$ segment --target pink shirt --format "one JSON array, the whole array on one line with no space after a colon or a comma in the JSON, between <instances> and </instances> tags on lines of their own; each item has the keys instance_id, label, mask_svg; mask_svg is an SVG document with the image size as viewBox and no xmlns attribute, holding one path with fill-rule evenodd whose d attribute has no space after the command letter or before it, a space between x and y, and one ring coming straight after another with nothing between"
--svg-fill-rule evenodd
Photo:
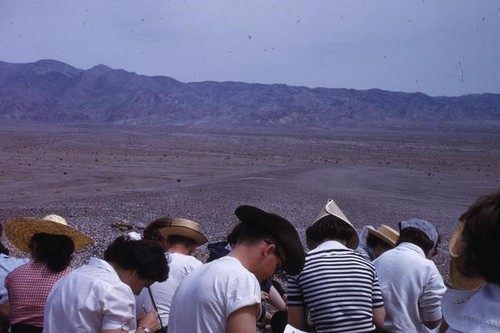
<instances>
[{"instance_id":1,"label":"pink shirt","mask_svg":"<svg viewBox=\"0 0 500 333\"><path fill-rule=\"evenodd\" d=\"M31 260L27 263L20 266L8 274L5 280L5 287L7 288L11 307L10 320L12 324L21 323L42 327L44 318L44 308L49 293L56 282L62 277L71 272L72 268L68 267L64 270L58 273L51 272L44 263L35 262Z\"/></svg>"}]
</instances>

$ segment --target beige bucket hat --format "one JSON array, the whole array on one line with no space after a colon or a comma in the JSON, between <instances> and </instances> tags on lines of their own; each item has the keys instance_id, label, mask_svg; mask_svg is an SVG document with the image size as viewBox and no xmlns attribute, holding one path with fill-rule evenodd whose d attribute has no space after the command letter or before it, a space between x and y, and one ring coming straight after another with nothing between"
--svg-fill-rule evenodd
<instances>
[{"instance_id":1,"label":"beige bucket hat","mask_svg":"<svg viewBox=\"0 0 500 333\"><path fill-rule=\"evenodd\" d=\"M394 247L399 237L399 232L392 228L384 224L383 224L377 229L373 229L369 228L368 230L368 234L370 234L385 242L388 246Z\"/></svg>"},{"instance_id":2,"label":"beige bucket hat","mask_svg":"<svg viewBox=\"0 0 500 333\"><path fill-rule=\"evenodd\" d=\"M208 241L206 237L201 233L201 229L199 223L187 219L181 218L174 218L169 226L159 229L162 235L166 238L174 235L178 236L182 236L194 240L198 246L202 245Z\"/></svg>"},{"instance_id":3,"label":"beige bucket hat","mask_svg":"<svg viewBox=\"0 0 500 333\"><path fill-rule=\"evenodd\" d=\"M333 199L329 199L326 205L322 209L314 221L313 224L317 222L325 216L332 215L338 218L344 222L354 230L354 234L347 242L346 246L351 249L356 249L359 244L359 236L357 231L353 225L337 205Z\"/></svg>"},{"instance_id":4,"label":"beige bucket hat","mask_svg":"<svg viewBox=\"0 0 500 333\"><path fill-rule=\"evenodd\" d=\"M54 235L61 235L69 237L73 241L75 248L75 252L89 245L93 242L92 238L73 227L69 226L66 220L58 215L52 214L44 217L42 219L30 217L16 218L8 220L5 227L5 233L7 238L15 247L24 252L30 252L29 246L32 236L38 233L44 233Z\"/></svg>"}]
</instances>

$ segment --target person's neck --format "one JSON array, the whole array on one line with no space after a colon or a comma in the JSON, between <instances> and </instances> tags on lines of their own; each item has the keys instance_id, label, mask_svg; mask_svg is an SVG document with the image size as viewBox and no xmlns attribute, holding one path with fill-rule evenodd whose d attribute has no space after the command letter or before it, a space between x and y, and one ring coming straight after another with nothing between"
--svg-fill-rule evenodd
<instances>
[{"instance_id":1,"label":"person's neck","mask_svg":"<svg viewBox=\"0 0 500 333\"><path fill-rule=\"evenodd\" d=\"M130 282L133 274L133 271L124 269L113 262L108 262L113 268L117 274L121 281L127 284Z\"/></svg>"},{"instance_id":2,"label":"person's neck","mask_svg":"<svg viewBox=\"0 0 500 333\"><path fill-rule=\"evenodd\" d=\"M263 277L260 277L259 270L261 258L261 252L258 248L259 244L255 244L241 243L243 244L238 244L234 246L232 250L228 255L237 259L242 265L244 267L255 275L260 282Z\"/></svg>"},{"instance_id":3,"label":"person's neck","mask_svg":"<svg viewBox=\"0 0 500 333\"><path fill-rule=\"evenodd\" d=\"M179 244L171 244L168 250L168 252L173 253L177 253L187 255L191 255L194 249L188 248L182 244L178 243Z\"/></svg>"}]
</instances>

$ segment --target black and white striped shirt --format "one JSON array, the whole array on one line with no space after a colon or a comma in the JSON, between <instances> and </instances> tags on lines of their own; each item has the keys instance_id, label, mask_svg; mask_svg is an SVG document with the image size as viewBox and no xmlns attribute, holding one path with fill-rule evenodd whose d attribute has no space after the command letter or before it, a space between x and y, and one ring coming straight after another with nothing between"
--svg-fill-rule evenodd
<instances>
[{"instance_id":1,"label":"black and white striped shirt","mask_svg":"<svg viewBox=\"0 0 500 333\"><path fill-rule=\"evenodd\" d=\"M372 263L368 261L359 254L336 241L326 241L315 249L308 252L303 270L299 275L288 278L288 306L297 306L306 307L309 311L310 319L317 333L332 332L352 333L357 332L373 332L375 328L373 321L373 308L383 307L383 300L375 268Z\"/></svg>"}]
</instances>

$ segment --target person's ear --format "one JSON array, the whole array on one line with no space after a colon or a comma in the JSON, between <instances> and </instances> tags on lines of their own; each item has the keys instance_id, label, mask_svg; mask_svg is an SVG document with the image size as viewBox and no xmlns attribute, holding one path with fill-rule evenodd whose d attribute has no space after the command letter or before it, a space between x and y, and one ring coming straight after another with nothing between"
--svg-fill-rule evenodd
<instances>
[{"instance_id":1,"label":"person's ear","mask_svg":"<svg viewBox=\"0 0 500 333\"><path fill-rule=\"evenodd\" d=\"M274 253L276 248L276 245L271 243L266 242L262 242L264 243L264 253L266 256Z\"/></svg>"}]
</instances>

